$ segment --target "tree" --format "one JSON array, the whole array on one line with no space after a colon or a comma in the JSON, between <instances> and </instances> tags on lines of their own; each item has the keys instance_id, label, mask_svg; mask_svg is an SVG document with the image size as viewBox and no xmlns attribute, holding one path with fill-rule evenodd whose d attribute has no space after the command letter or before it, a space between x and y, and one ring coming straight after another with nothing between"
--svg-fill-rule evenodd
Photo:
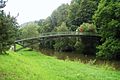
<instances>
[{"instance_id":1,"label":"tree","mask_svg":"<svg viewBox=\"0 0 120 80\"><path fill-rule=\"evenodd\" d=\"M101 57L108 59L115 58L119 56L120 58L119 54L120 56L120 34L119 36L120 32L120 5L119 0L101 0L99 4L98 9L95 14L93 18L96 25L98 29L98 31L102 37L102 40L103 44L98 47L99 51L97 54L100 58Z\"/></svg>"},{"instance_id":2,"label":"tree","mask_svg":"<svg viewBox=\"0 0 120 80\"><path fill-rule=\"evenodd\" d=\"M38 25L37 23L33 22L27 22L29 23L24 24L19 31L20 33L20 34L19 38L22 39L29 38L38 37L40 35L38 31L39 26ZM38 45L34 43L37 43L34 41L29 41L26 43L24 43L24 47L26 45L30 45L31 49L34 49L32 48L37 49L38 49Z\"/></svg>"},{"instance_id":3,"label":"tree","mask_svg":"<svg viewBox=\"0 0 120 80\"><path fill-rule=\"evenodd\" d=\"M71 29L75 31L77 28L78 25L79 27L82 23L86 22L87 23L91 23L92 21L92 17L94 13L97 8L98 4L97 6L97 1L95 0L73 0L70 5L69 10L69 15L68 13L69 17L68 15L69 19L69 23L71 23ZM74 29L72 25L75 25L77 26L74 26Z\"/></svg>"},{"instance_id":4,"label":"tree","mask_svg":"<svg viewBox=\"0 0 120 80\"><path fill-rule=\"evenodd\" d=\"M63 4L60 6L55 10L53 12L51 15L51 18L53 26L56 27L60 26L62 23L62 22L66 22L68 15L68 11L69 5L67 4Z\"/></svg>"},{"instance_id":5,"label":"tree","mask_svg":"<svg viewBox=\"0 0 120 80\"><path fill-rule=\"evenodd\" d=\"M55 40L54 49L58 51L68 51L71 50L69 51L73 50L74 40L73 40L70 38L60 38ZM56 32L59 32L57 33L62 32L68 32L69 31L67 25L66 27L66 23L62 22L64 23L60 24L62 25L56 28Z\"/></svg>"},{"instance_id":6,"label":"tree","mask_svg":"<svg viewBox=\"0 0 120 80\"><path fill-rule=\"evenodd\" d=\"M21 39L28 38L35 37L39 36L38 29L39 26L37 24L33 23L27 23L26 25L22 26L22 28L20 30L21 33L20 37Z\"/></svg>"},{"instance_id":7,"label":"tree","mask_svg":"<svg viewBox=\"0 0 120 80\"><path fill-rule=\"evenodd\" d=\"M18 27L17 24L16 20L13 16L12 18L10 14L8 14L8 15L3 12L5 11L0 11L0 54L5 53L6 53L6 49L7 51L10 47L10 44L11 46L14 42L16 38L17 30Z\"/></svg>"},{"instance_id":8,"label":"tree","mask_svg":"<svg viewBox=\"0 0 120 80\"><path fill-rule=\"evenodd\" d=\"M78 23L74 20L76 19L78 10L80 6L80 1L82 0L72 0L70 6L69 4L68 12L67 23L66 24L71 31L75 31L77 29L78 25L75 25Z\"/></svg>"},{"instance_id":9,"label":"tree","mask_svg":"<svg viewBox=\"0 0 120 80\"><path fill-rule=\"evenodd\" d=\"M53 23L55 22L53 22L51 17L48 17L44 20L40 20L38 23L39 27L38 30L39 34L43 33L52 32L53 31L55 26L54 25ZM40 47L44 48L48 48L53 49L53 45L54 41L49 39L44 39L46 40L41 41Z\"/></svg>"}]
</instances>

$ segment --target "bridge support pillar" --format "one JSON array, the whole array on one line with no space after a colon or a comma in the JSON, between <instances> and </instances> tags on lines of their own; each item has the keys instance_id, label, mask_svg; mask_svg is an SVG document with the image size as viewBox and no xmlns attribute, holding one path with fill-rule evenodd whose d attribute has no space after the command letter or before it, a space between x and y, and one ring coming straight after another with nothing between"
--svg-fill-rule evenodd
<instances>
[{"instance_id":1,"label":"bridge support pillar","mask_svg":"<svg viewBox=\"0 0 120 80\"><path fill-rule=\"evenodd\" d=\"M14 42L14 53L16 50L16 44Z\"/></svg>"}]
</instances>

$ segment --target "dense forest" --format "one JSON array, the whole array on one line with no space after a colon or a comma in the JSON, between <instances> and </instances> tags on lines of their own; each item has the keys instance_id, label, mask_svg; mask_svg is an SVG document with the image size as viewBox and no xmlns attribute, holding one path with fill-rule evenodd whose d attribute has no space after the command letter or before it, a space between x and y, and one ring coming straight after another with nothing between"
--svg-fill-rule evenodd
<instances>
[{"instance_id":1,"label":"dense forest","mask_svg":"<svg viewBox=\"0 0 120 80\"><path fill-rule=\"evenodd\" d=\"M17 34L17 39L22 39L26 38L35 37L39 36L41 33L52 32L64 32L73 31L86 32L97 33L101 36L101 40L100 38L99 43L93 39L89 40L87 38L83 40L80 38L70 37L54 39L48 39L44 40L40 43L39 47L43 48L47 48L52 49L58 51L77 51L82 54L85 54L90 55L88 54L97 55L95 56L100 58L107 59L118 59L120 56L120 13L120 0L72 0L70 4L64 4L60 5L57 9L52 12L52 14L45 19L41 19L38 21L36 21L25 23L21 25Z\"/></svg>"}]
</instances>

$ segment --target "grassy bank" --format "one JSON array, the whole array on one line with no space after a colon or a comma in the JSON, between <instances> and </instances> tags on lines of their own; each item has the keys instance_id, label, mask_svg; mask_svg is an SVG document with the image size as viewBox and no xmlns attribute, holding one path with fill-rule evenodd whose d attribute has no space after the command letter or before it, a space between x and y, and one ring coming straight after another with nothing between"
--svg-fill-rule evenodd
<instances>
[{"instance_id":1,"label":"grassy bank","mask_svg":"<svg viewBox=\"0 0 120 80\"><path fill-rule=\"evenodd\" d=\"M77 62L73 62L68 60L59 60L53 57L46 56L40 53L41 52L32 51L22 50L18 52L9 52L9 55L0 55L0 80L120 80L120 71L116 71L109 69L104 68L102 67L98 67L87 64L83 64L76 61Z\"/></svg>"}]
</instances>

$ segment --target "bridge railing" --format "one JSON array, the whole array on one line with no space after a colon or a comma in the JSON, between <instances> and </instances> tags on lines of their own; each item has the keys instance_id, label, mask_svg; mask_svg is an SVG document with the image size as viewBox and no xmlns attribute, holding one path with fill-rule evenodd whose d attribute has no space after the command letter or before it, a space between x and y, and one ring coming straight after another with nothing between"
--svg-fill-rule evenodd
<instances>
[{"instance_id":1,"label":"bridge railing","mask_svg":"<svg viewBox=\"0 0 120 80\"><path fill-rule=\"evenodd\" d=\"M88 32L49 32L45 33L41 33L40 36L47 36L60 35L85 35L96 36L100 36L96 33Z\"/></svg>"},{"instance_id":2,"label":"bridge railing","mask_svg":"<svg viewBox=\"0 0 120 80\"><path fill-rule=\"evenodd\" d=\"M49 35L57 35L66 34L70 34L75 32L48 32L46 33L41 33L40 36Z\"/></svg>"}]
</instances>

